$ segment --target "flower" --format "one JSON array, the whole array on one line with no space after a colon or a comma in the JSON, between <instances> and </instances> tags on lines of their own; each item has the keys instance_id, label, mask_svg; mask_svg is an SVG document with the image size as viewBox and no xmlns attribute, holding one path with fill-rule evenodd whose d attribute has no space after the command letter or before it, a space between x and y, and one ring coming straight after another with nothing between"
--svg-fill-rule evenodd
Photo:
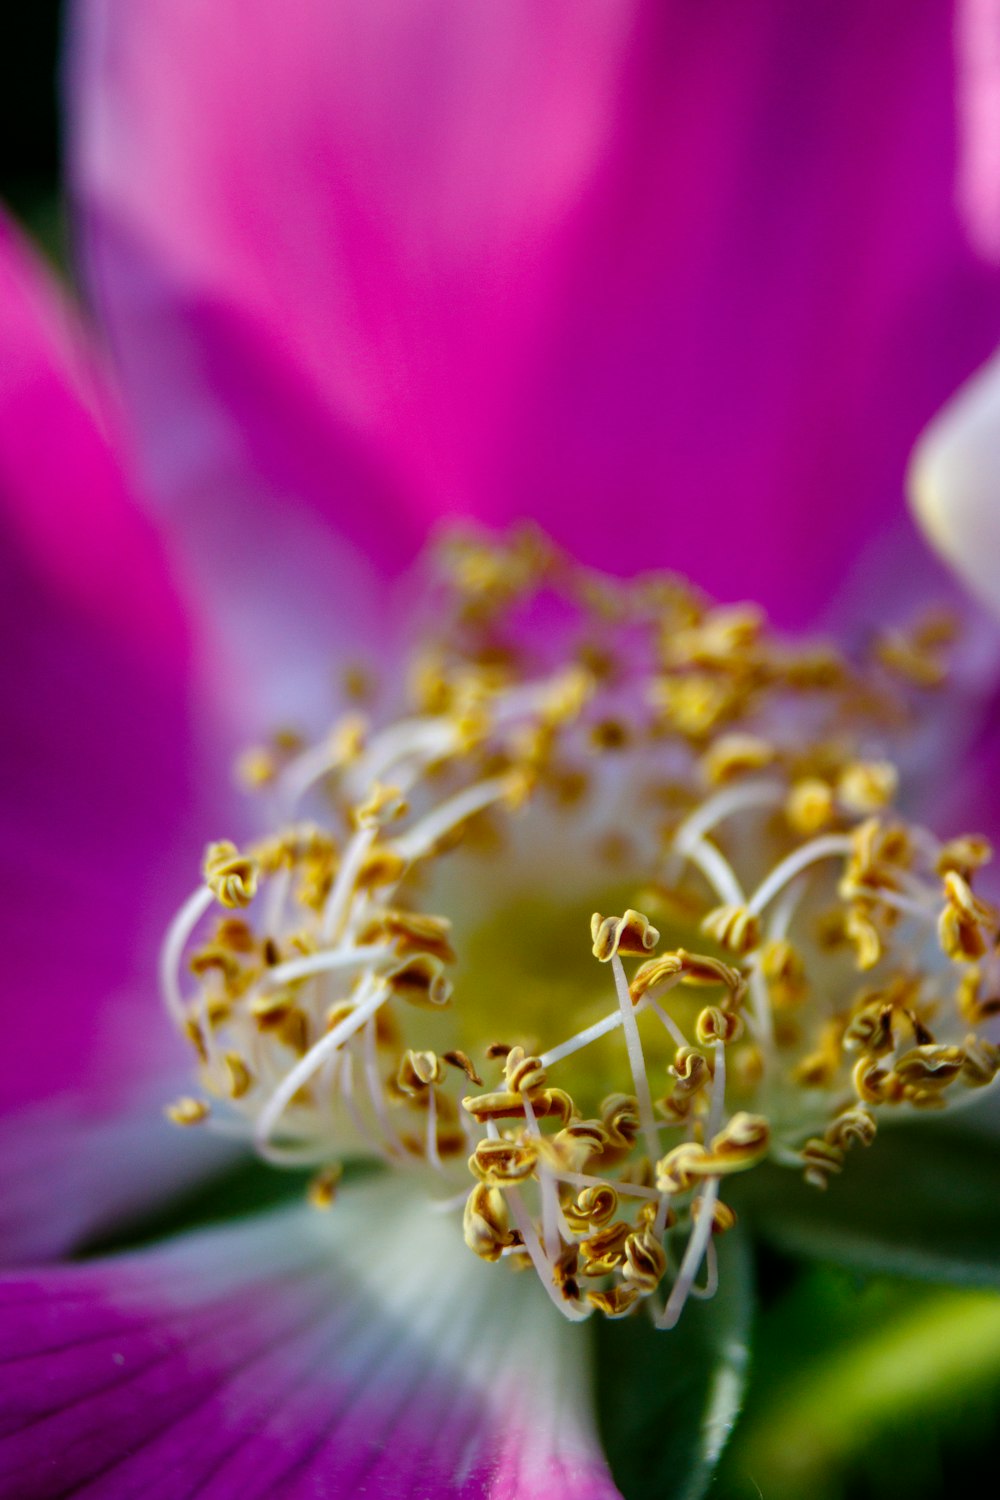
<instances>
[{"instance_id":1,"label":"flower","mask_svg":"<svg viewBox=\"0 0 1000 1500\"><path fill-rule=\"evenodd\" d=\"M74 175L90 290L116 354L118 394L67 339L49 289L14 237L4 238L3 332L18 360L0 431L12 538L6 601L27 641L13 663L11 761L10 1010L19 1103L4 1130L12 1185L3 1204L11 1259L51 1256L203 1170L207 1133L151 1124L177 1078L149 1008L144 954L205 825L240 826L205 749L290 712L309 718L329 644L379 641L385 576L409 561L431 518L467 512L494 523L534 513L587 564L679 566L723 597L761 597L783 625L815 614L865 538L894 517L905 454L920 425L990 346L998 290L967 249L949 198L947 8L876 24L865 15L755 19L735 6L723 26L679 7L502 8L474 26L463 9L227 8L145 3L80 5L73 34ZM613 1493L590 1419L580 1333L549 1318L532 1282L477 1263L445 1219L429 1221L420 1198L377 1182L345 1185L330 1216L297 1210L106 1259L30 1270L3 1285L12 1425L0 1462L9 1494L103 1490L237 1493L416 1486L418 1493ZM241 901L255 874L232 850L214 850L209 875L219 893ZM414 1047L399 1089L435 1089L437 1047ZM724 1342L727 1380L703 1385L739 1389L740 1322ZM772 164L791 112L797 123L780 188ZM133 505L139 489L159 506L155 525ZM959 938L966 894L957 886L950 905ZM474 1241L496 1204L470 1212ZM601 952L621 933L597 924ZM634 1244L633 1281L649 1266Z\"/></svg>"},{"instance_id":2,"label":"flower","mask_svg":"<svg viewBox=\"0 0 1000 1500\"><path fill-rule=\"evenodd\" d=\"M243 772L279 821L243 852L226 840L207 847L201 884L171 923L162 954L163 994L173 1023L192 1046L203 1094L186 1094L168 1111L177 1125L198 1125L216 1114L277 1165L320 1164L310 1196L329 1207L345 1154L374 1155L445 1208L464 1208L464 1241L480 1258L533 1268L550 1300L569 1320L630 1314L647 1297L658 1328L675 1326L706 1262L710 1296L718 1277L713 1237L736 1223L720 1192L768 1158L796 1168L823 1190L854 1147L872 1145L881 1116L944 1108L947 1098L991 1084L1000 1066L1000 1048L985 1035L997 1007L993 956L1000 917L972 888L992 849L975 834L942 842L893 808L900 777L884 746L912 735L913 695L942 687L956 623L941 613L872 641L869 665L853 665L829 647L788 648L750 606L716 608L674 575L647 573L630 585L584 569L529 529L502 540L447 538L431 630L408 665L409 693L400 717L379 724L351 711L313 746L280 739L243 757ZM589 900L615 891L622 915L590 917L592 952L612 982L574 962ZM672 934L666 951L647 911ZM461 957L454 993L447 971Z\"/></svg>"}]
</instances>

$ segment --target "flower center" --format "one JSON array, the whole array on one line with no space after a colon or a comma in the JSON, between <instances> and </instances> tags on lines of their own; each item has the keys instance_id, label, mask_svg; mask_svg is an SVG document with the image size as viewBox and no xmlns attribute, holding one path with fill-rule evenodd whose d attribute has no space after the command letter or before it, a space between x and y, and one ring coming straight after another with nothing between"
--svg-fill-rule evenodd
<instances>
[{"instance_id":1,"label":"flower center","mask_svg":"<svg viewBox=\"0 0 1000 1500\"><path fill-rule=\"evenodd\" d=\"M178 914L163 947L163 987L170 1014L196 1050L204 1096L179 1100L171 1117L246 1133L269 1161L319 1165L313 1201L330 1202L340 1159L364 1150L399 1171L423 1173L438 1201L464 1206L465 1242L485 1259L529 1262L566 1316L619 1315L654 1296L661 1327L674 1324L702 1269L714 1284L714 1238L734 1222L719 1194L728 1177L771 1156L824 1188L852 1146L872 1143L879 1112L940 1107L952 1094L993 1080L1000 1050L980 1034L994 1012L996 915L971 890L989 846L971 835L945 843L891 811L899 776L885 749L903 741L920 696L945 681L949 628L938 618L876 642L872 661L852 664L827 647L792 648L772 636L758 610L714 608L678 579L650 575L626 586L579 569L530 532L496 543L451 541L446 548L433 634L413 664L408 710L379 728L349 714L315 747L283 737L243 758L243 774L269 803L275 831L244 852L227 842L209 846L202 884Z\"/></svg>"}]
</instances>

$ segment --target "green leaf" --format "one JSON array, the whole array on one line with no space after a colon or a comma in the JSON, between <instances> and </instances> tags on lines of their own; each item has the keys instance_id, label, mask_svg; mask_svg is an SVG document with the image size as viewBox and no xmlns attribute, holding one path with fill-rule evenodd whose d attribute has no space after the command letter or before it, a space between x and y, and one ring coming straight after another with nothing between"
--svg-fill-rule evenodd
<instances>
[{"instance_id":1,"label":"green leaf","mask_svg":"<svg viewBox=\"0 0 1000 1500\"><path fill-rule=\"evenodd\" d=\"M697 1500L705 1491L740 1410L745 1387L753 1297L751 1260L744 1235L736 1228L719 1241L720 1286L712 1300L689 1302L676 1329L659 1333L643 1314L621 1321L595 1321L598 1415L613 1475L628 1500Z\"/></svg>"},{"instance_id":2,"label":"green leaf","mask_svg":"<svg viewBox=\"0 0 1000 1500\"><path fill-rule=\"evenodd\" d=\"M762 1318L755 1344L755 1384L736 1440L727 1453L721 1480L728 1500L756 1500L762 1492L771 1500L836 1500L861 1493L924 1496L958 1493L956 1462L979 1443L989 1452L1000 1391L1000 1298L993 1292L932 1288L912 1282L873 1280L861 1285L845 1272L820 1267L805 1276Z\"/></svg>"},{"instance_id":3,"label":"green leaf","mask_svg":"<svg viewBox=\"0 0 1000 1500\"><path fill-rule=\"evenodd\" d=\"M917 1123L883 1131L869 1150L850 1154L841 1176L834 1178L825 1194L807 1186L796 1173L773 1166L748 1173L730 1197L756 1232L785 1251L858 1268L966 1286L1000 1287L1000 1197L995 1190L1000 1170L1000 1146L986 1137L944 1129L928 1129Z\"/></svg>"},{"instance_id":4,"label":"green leaf","mask_svg":"<svg viewBox=\"0 0 1000 1500\"><path fill-rule=\"evenodd\" d=\"M255 1157L247 1157L222 1170L164 1205L121 1221L112 1229L92 1238L78 1249L75 1258L87 1258L141 1247L168 1237L239 1218L294 1202L304 1202L311 1171L275 1169ZM344 1180L339 1190L381 1168L368 1162L347 1162L344 1168Z\"/></svg>"}]
</instances>

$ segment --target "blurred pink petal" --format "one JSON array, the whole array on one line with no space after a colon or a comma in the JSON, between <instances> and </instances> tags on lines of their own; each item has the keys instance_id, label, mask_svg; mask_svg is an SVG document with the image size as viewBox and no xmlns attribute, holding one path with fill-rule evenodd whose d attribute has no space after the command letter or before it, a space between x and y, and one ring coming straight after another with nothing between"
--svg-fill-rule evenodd
<instances>
[{"instance_id":1,"label":"blurred pink petal","mask_svg":"<svg viewBox=\"0 0 1000 1500\"><path fill-rule=\"evenodd\" d=\"M157 1025L150 969L160 929L177 897L180 850L195 837L187 635L161 546L129 494L119 463L96 415L108 409L107 393L54 286L15 234L0 227L0 627L3 637L4 734L0 738L0 820L5 831L0 886L6 938L1 995L6 1058L0 1107L0 1172L6 1185L0 1221L0 1256L56 1247L57 1240L98 1220L109 1202L122 1203L124 1181L143 1188L140 1142L109 1150L103 1123L131 1109L143 1089L154 1157L168 1135L151 1080L163 1079L176 1060L166 1028Z\"/></svg>"},{"instance_id":2,"label":"blurred pink petal","mask_svg":"<svg viewBox=\"0 0 1000 1500\"><path fill-rule=\"evenodd\" d=\"M901 511L905 455L924 421L986 352L1000 324L1000 288L967 247L954 204L953 56L948 5L744 6L464 3L329 5L323 0L200 6L178 0L80 0L75 75L76 175L94 293L107 318L151 474L194 536L205 507L223 494L228 538L280 503L286 516L312 509L388 568L406 560L431 518L461 512L494 522L531 514L586 559L620 568L670 562L720 594L762 598L785 622L815 614L865 538Z\"/></svg>"},{"instance_id":3,"label":"blurred pink petal","mask_svg":"<svg viewBox=\"0 0 1000 1500\"><path fill-rule=\"evenodd\" d=\"M196 1493L208 1500L281 1496L291 1500L406 1494L522 1500L569 1494L580 1500L613 1500L617 1493L601 1457L585 1392L585 1360L578 1337L550 1310L529 1278L508 1278L502 1290L426 1205L401 1211L399 1184L352 1188L328 1218L303 1210L196 1235L158 1249L99 1263L31 1274L0 1284L1 1494L36 1500L66 1494L167 1500Z\"/></svg>"},{"instance_id":4,"label":"blurred pink petal","mask_svg":"<svg viewBox=\"0 0 1000 1500\"><path fill-rule=\"evenodd\" d=\"M180 679L189 649L182 614L157 538L128 491L116 448L115 415L109 387L96 370L73 310L16 230L0 215L0 519L39 581L89 620L116 631L118 645L168 679Z\"/></svg>"},{"instance_id":5,"label":"blurred pink petal","mask_svg":"<svg viewBox=\"0 0 1000 1500\"><path fill-rule=\"evenodd\" d=\"M1000 262L1000 0L957 0L956 53L958 76L959 130L960 152L958 182L959 204L965 216L973 242L982 255L995 264Z\"/></svg>"}]
</instances>

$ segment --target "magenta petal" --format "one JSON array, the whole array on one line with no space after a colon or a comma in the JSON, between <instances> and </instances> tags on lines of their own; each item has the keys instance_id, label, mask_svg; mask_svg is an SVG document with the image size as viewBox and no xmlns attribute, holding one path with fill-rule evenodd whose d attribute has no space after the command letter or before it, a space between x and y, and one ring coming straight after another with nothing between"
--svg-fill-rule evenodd
<instances>
[{"instance_id":1,"label":"magenta petal","mask_svg":"<svg viewBox=\"0 0 1000 1500\"><path fill-rule=\"evenodd\" d=\"M582 1376L588 1349L586 1331L560 1323L532 1280L481 1267L463 1247L458 1226L401 1197L398 1183L346 1189L329 1217L297 1211L187 1238L167 1247L104 1262L34 1274L0 1284L0 1496L34 1500L60 1495L177 1500L196 1493L207 1500L404 1495L529 1500L555 1494L609 1500L617 1494L598 1450Z\"/></svg>"},{"instance_id":2,"label":"magenta petal","mask_svg":"<svg viewBox=\"0 0 1000 1500\"><path fill-rule=\"evenodd\" d=\"M4 1069L4 1106L34 1101L85 1081L95 1067L115 1067L131 1054L116 1047L131 1022L126 986L147 975L142 945L155 934L173 898L158 886L172 826L190 809L186 636L162 552L130 502L120 468L93 414L106 395L95 380L84 384L68 334L57 336L65 311L24 248L6 232L0 244L0 350L0 630L5 641L2 693L5 723L0 742L0 816L3 826L2 897L7 938L2 981L5 1048L18 1064ZM156 1054L156 1031L143 1050Z\"/></svg>"},{"instance_id":3,"label":"magenta petal","mask_svg":"<svg viewBox=\"0 0 1000 1500\"><path fill-rule=\"evenodd\" d=\"M113 630L122 651L142 656L145 666L175 674L183 666L187 649L178 603L156 536L131 499L115 439L117 414L111 392L86 344L84 331L51 277L8 221L0 214L0 517L37 578L89 621Z\"/></svg>"},{"instance_id":4,"label":"magenta petal","mask_svg":"<svg viewBox=\"0 0 1000 1500\"><path fill-rule=\"evenodd\" d=\"M131 498L107 425L112 410L107 390L55 285L16 234L0 223L0 633L4 642L1 694L4 722L0 743L0 901L4 914L4 961L0 986L4 1044L0 1107L0 1257L52 1252L114 1208L148 1195L151 1172L159 1175L170 1133L161 1117L161 1103L179 1056L158 1017L151 976L161 924L195 877L194 859L204 830L195 819L187 634L161 544ZM124 1148L107 1138L108 1124L124 1112L134 1121ZM175 1159L180 1176L189 1170L183 1148Z\"/></svg>"},{"instance_id":5,"label":"magenta petal","mask_svg":"<svg viewBox=\"0 0 1000 1500\"><path fill-rule=\"evenodd\" d=\"M789 621L820 607L864 537L900 511L905 458L922 423L988 350L1000 326L1000 287L969 250L955 208L954 82L949 5L781 6L642 4L433 3L421 6L294 0L283 6L218 0L211 12L173 0L81 0L75 77L76 173L94 285L135 401L146 458L188 515L217 488L317 511L388 566L406 558L429 519L461 512L497 522L530 513L587 558L621 568L670 562L722 594L759 597ZM177 431L196 433L177 464Z\"/></svg>"}]
</instances>

